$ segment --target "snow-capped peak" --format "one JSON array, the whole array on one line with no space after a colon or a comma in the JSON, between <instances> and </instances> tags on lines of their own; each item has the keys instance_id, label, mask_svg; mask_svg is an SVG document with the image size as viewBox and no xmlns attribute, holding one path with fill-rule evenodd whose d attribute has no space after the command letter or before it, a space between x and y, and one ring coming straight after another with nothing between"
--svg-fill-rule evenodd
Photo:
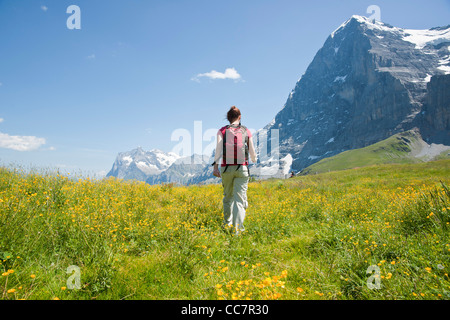
<instances>
[{"instance_id":1,"label":"snow-capped peak","mask_svg":"<svg viewBox=\"0 0 450 320\"><path fill-rule=\"evenodd\" d=\"M400 27L394 27L390 25L374 19L370 19L366 17L357 15L354 15L342 24L335 30L331 34L332 39L339 32L343 30L352 20L356 20L358 23L363 24L368 29L377 31L397 33L405 41L415 44L415 49L421 49L430 44L433 45L437 45L444 42L450 42L450 26L419 30L398 28Z\"/></svg>"},{"instance_id":2,"label":"snow-capped peak","mask_svg":"<svg viewBox=\"0 0 450 320\"><path fill-rule=\"evenodd\" d=\"M165 170L173 164L177 160L181 157L175 153L171 152L167 153L161 150L157 149L153 149L149 151L142 150L142 147L137 147L137 148L127 152L122 152L118 155L111 171L114 172L124 170L135 167L141 171L146 175L157 174ZM115 175L120 177L120 173Z\"/></svg>"},{"instance_id":3,"label":"snow-capped peak","mask_svg":"<svg viewBox=\"0 0 450 320\"><path fill-rule=\"evenodd\" d=\"M337 32L338 32L345 28L350 21L355 20L361 23L370 23L370 20L367 18L362 16L356 15L352 15L350 19L347 20L343 23L336 29L331 33L331 37L333 38Z\"/></svg>"},{"instance_id":4,"label":"snow-capped peak","mask_svg":"<svg viewBox=\"0 0 450 320\"><path fill-rule=\"evenodd\" d=\"M356 21L360 24L362 24L368 29L392 32L398 32L403 29L396 27L394 27L390 25L374 19L371 19L367 17L357 15L353 15L353 16L342 24L335 30L331 33L331 37L333 38L336 34L342 30L352 21Z\"/></svg>"}]
</instances>

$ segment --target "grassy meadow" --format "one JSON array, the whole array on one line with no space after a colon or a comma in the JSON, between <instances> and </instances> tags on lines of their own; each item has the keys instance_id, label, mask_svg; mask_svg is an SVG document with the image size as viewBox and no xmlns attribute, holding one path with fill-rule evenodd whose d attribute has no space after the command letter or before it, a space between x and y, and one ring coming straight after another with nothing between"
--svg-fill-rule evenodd
<instances>
[{"instance_id":1,"label":"grassy meadow","mask_svg":"<svg viewBox=\"0 0 450 320\"><path fill-rule=\"evenodd\" d=\"M0 299L293 299L450 299L450 241L450 159L416 164L389 164L297 177L285 180L256 181L249 183L248 198L249 205L245 222L246 231L239 237L222 228L222 185L176 186L170 184L151 186L141 182L127 182L112 178L100 180L70 178L50 173L28 174L9 168L0 168ZM70 289L68 267L74 265L80 268L80 289ZM370 289L367 283L370 276L373 284L379 283L379 287ZM379 273L367 273L368 267L378 268Z\"/></svg>"},{"instance_id":2,"label":"grassy meadow","mask_svg":"<svg viewBox=\"0 0 450 320\"><path fill-rule=\"evenodd\" d=\"M438 154L431 155L426 153L422 153L422 151L429 149L419 133L415 130L406 131L398 133L386 139L363 148L348 150L333 156L322 159L306 168L302 172L302 174L314 173L313 174L339 170L343 170L371 165L390 164L408 164L425 162L432 160L450 159L450 151L446 148L442 148Z\"/></svg>"}]
</instances>

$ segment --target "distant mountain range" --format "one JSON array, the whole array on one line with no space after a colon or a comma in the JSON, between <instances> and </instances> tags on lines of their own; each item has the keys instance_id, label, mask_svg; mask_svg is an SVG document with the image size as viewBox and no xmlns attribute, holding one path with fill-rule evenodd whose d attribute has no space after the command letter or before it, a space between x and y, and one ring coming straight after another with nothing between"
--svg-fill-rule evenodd
<instances>
[{"instance_id":1,"label":"distant mountain range","mask_svg":"<svg viewBox=\"0 0 450 320\"><path fill-rule=\"evenodd\" d=\"M145 181L150 184L167 183L172 182L182 184L189 184L191 179L195 176L199 175L204 169L209 159L208 157L199 155L194 155L187 157L181 157L177 154L172 152L167 153L157 149L153 149L149 151L145 151L140 147L130 151L119 153L113 165L112 169L108 172L107 177L112 176L126 180L136 180Z\"/></svg>"},{"instance_id":2,"label":"distant mountain range","mask_svg":"<svg viewBox=\"0 0 450 320\"><path fill-rule=\"evenodd\" d=\"M146 181L147 177L160 174L169 168L176 160L180 159L180 156L175 153L166 153L160 150L156 149L149 151L145 151L140 147L136 148L136 149L126 152L119 153L115 161L111 170L107 175L127 180L133 179Z\"/></svg>"},{"instance_id":3,"label":"distant mountain range","mask_svg":"<svg viewBox=\"0 0 450 320\"><path fill-rule=\"evenodd\" d=\"M323 159L337 155L345 151L367 147L399 133L414 130L427 145L435 144L450 145L450 26L419 30L403 29L360 16L352 16L329 36L289 95L285 104L271 122L254 135L259 161L251 170L252 174L259 177L285 177L292 170L299 172ZM128 152L120 153L108 175L126 179L138 179L149 183L176 182L184 184L217 182L221 180L212 176L212 156L203 156L204 163L192 165L175 163L180 157L173 153L165 153L159 150L146 152L139 148ZM278 158L270 151L277 147L270 144L275 132L279 135Z\"/></svg>"}]
</instances>

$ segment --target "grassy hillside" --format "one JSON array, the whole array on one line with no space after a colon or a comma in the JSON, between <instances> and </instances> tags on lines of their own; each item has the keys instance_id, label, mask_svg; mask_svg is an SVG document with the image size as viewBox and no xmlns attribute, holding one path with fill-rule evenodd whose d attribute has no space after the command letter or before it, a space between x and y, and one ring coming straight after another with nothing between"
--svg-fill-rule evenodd
<instances>
[{"instance_id":1,"label":"grassy hillside","mask_svg":"<svg viewBox=\"0 0 450 320\"><path fill-rule=\"evenodd\" d=\"M446 188L450 183L450 159L417 164L385 165L277 180L250 183L248 194L249 206L245 222L246 232L240 236L234 236L221 228L222 185L178 187L172 185L152 186L139 182L122 182L112 178L98 181L86 179L75 181L56 175L27 175L7 169L0 169L0 294L2 299L450 299L449 271L450 267L450 191ZM67 269L71 264L80 268L80 289L69 289ZM370 276L379 276L380 288L370 289L366 282L377 284ZM378 268L379 274L367 274L368 268Z\"/></svg>"},{"instance_id":2,"label":"grassy hillside","mask_svg":"<svg viewBox=\"0 0 450 320\"><path fill-rule=\"evenodd\" d=\"M448 154L449 150L441 150L433 144L434 149L429 147L422 139L419 133L414 130L399 133L392 136L387 139L364 148L346 151L332 157L323 159L303 170L302 174L320 173L331 171L349 169L359 167L381 164L396 163L418 163L438 159L444 159L449 158Z\"/></svg>"}]
</instances>

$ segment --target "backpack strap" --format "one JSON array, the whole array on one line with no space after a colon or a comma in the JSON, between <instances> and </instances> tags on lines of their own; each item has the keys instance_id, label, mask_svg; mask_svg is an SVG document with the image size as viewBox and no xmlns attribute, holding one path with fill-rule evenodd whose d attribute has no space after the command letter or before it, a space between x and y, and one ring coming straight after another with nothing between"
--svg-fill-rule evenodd
<instances>
[{"instance_id":1,"label":"backpack strap","mask_svg":"<svg viewBox=\"0 0 450 320\"><path fill-rule=\"evenodd\" d=\"M244 135L245 139L245 161L247 162L249 158L248 153L249 155L249 141L248 130L246 126L242 125L239 122L239 126L237 127L241 128L242 134Z\"/></svg>"},{"instance_id":2,"label":"backpack strap","mask_svg":"<svg viewBox=\"0 0 450 320\"><path fill-rule=\"evenodd\" d=\"M249 158L249 136L247 130L248 130L247 127L243 126L241 127L244 129L245 135L245 161L247 162Z\"/></svg>"},{"instance_id":3,"label":"backpack strap","mask_svg":"<svg viewBox=\"0 0 450 320\"><path fill-rule=\"evenodd\" d=\"M223 140L222 149L223 147L222 158L225 159L226 159L226 130L231 126L229 125L228 124L225 128L224 132L223 133ZM223 162L226 163L226 160Z\"/></svg>"},{"instance_id":4,"label":"backpack strap","mask_svg":"<svg viewBox=\"0 0 450 320\"><path fill-rule=\"evenodd\" d=\"M245 144L244 145L244 161L247 162L249 157L248 157L249 139L248 133L247 130L248 130L246 126L243 125L242 126L240 122L237 128L241 129L242 134L245 138L244 139ZM236 169L237 170L239 167ZM237 150L236 151L237 153Z\"/></svg>"}]
</instances>

